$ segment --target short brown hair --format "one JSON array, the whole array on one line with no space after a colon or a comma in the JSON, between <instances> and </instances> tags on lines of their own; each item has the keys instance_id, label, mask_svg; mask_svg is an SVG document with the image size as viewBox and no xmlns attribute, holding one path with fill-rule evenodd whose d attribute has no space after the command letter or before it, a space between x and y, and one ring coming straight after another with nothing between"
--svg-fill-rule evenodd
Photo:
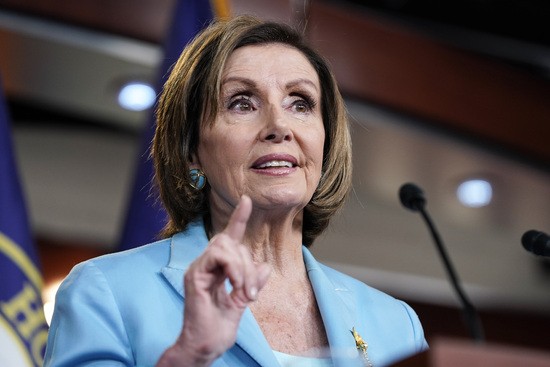
<instances>
[{"instance_id":1,"label":"short brown hair","mask_svg":"<svg viewBox=\"0 0 550 367\"><path fill-rule=\"evenodd\" d=\"M281 43L295 48L306 57L318 74L321 87L321 108L325 134L322 173L320 182L310 201L304 209L303 232L303 245L310 246L316 237L326 229L333 214L342 207L351 186L351 142L346 110L334 77L327 63L320 55L307 45L302 35L287 25L273 22L265 22L250 16L240 16L227 20L220 20L213 23L197 36L183 51L172 70L160 96L156 112L157 124L151 153L155 164L155 178L162 200L170 218L162 233L165 238L185 229L188 223L200 216L209 220L208 185L201 192L190 187L189 166L191 156L197 152L199 135L205 123L213 123L217 114L221 84L221 77L226 61L235 49L249 45Z\"/></svg>"}]
</instances>

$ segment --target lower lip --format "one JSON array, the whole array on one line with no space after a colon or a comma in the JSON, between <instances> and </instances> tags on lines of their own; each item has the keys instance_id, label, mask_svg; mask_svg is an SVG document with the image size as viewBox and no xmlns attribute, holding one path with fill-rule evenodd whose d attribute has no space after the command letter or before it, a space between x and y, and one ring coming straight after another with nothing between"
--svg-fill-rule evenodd
<instances>
[{"instance_id":1,"label":"lower lip","mask_svg":"<svg viewBox=\"0 0 550 367\"><path fill-rule=\"evenodd\" d=\"M258 169L254 168L253 167L253 171L260 174L271 176L280 176L289 175L293 173L297 170L297 167L271 167L269 168Z\"/></svg>"}]
</instances>

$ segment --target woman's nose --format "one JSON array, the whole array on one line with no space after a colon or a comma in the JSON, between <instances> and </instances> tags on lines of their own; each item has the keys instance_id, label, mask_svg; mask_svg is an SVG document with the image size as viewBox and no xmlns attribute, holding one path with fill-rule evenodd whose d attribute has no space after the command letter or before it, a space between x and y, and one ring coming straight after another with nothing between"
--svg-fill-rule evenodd
<instances>
[{"instance_id":1,"label":"woman's nose","mask_svg":"<svg viewBox=\"0 0 550 367\"><path fill-rule=\"evenodd\" d=\"M285 116L284 111L279 110L276 108L271 108L269 112L266 117L265 126L262 132L262 139L267 141L271 141L277 143L285 141L289 141L293 139L293 134L289 124L288 120L291 116Z\"/></svg>"}]
</instances>

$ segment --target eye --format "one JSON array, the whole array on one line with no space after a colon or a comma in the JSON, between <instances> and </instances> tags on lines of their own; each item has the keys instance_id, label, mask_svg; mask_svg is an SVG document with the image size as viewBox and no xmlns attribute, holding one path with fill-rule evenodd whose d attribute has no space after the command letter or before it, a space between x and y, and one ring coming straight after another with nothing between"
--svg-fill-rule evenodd
<instances>
[{"instance_id":1,"label":"eye","mask_svg":"<svg viewBox=\"0 0 550 367\"><path fill-rule=\"evenodd\" d=\"M237 112L248 112L253 111L256 109L255 108L252 101L249 96L240 95L231 99L228 108Z\"/></svg>"},{"instance_id":2,"label":"eye","mask_svg":"<svg viewBox=\"0 0 550 367\"><path fill-rule=\"evenodd\" d=\"M307 113L313 110L315 106L315 103L313 99L306 95L297 95L291 105L293 110L297 112L298 113Z\"/></svg>"},{"instance_id":3,"label":"eye","mask_svg":"<svg viewBox=\"0 0 550 367\"><path fill-rule=\"evenodd\" d=\"M309 103L303 100L299 100L294 103L294 110L295 108L296 112L303 113L309 112L311 109Z\"/></svg>"}]
</instances>

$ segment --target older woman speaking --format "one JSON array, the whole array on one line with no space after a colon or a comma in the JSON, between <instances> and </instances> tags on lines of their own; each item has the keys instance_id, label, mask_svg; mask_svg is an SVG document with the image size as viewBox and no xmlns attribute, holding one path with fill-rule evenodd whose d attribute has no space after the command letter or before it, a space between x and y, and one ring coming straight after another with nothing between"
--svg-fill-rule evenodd
<instances>
[{"instance_id":1,"label":"older woman speaking","mask_svg":"<svg viewBox=\"0 0 550 367\"><path fill-rule=\"evenodd\" d=\"M406 304L317 262L308 249L344 202L351 184L351 146L345 107L327 63L307 45L298 33L286 26L243 16L213 23L187 46L172 70L158 103L157 128L152 149L160 195L170 217L161 241L128 251L93 259L76 266L59 289L47 347L45 366L338 366L385 365L427 348L422 329L415 312ZM340 352L354 350L354 358L339 359Z\"/></svg>"}]
</instances>

